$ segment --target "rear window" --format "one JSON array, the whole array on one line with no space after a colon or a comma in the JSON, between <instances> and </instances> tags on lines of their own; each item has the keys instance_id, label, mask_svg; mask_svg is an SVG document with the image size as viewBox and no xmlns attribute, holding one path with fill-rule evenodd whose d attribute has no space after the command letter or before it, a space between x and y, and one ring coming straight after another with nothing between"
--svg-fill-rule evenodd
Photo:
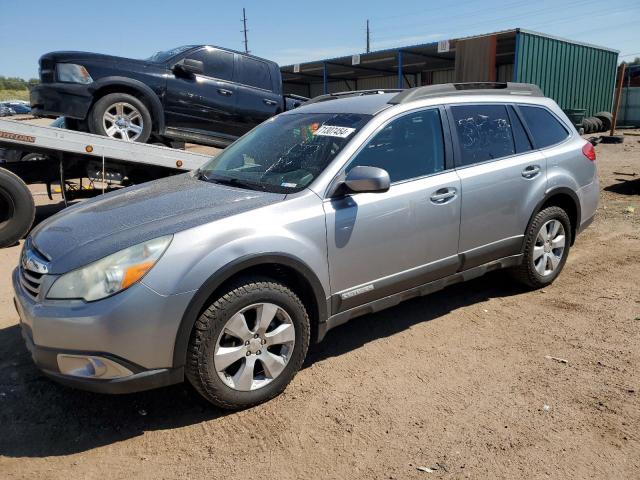
<instances>
[{"instance_id":1,"label":"rear window","mask_svg":"<svg viewBox=\"0 0 640 480\"><path fill-rule=\"evenodd\" d=\"M519 105L519 108L532 135L536 148L544 148L561 142L569 136L569 132L566 129L551 112L544 108L540 107Z\"/></svg>"}]
</instances>

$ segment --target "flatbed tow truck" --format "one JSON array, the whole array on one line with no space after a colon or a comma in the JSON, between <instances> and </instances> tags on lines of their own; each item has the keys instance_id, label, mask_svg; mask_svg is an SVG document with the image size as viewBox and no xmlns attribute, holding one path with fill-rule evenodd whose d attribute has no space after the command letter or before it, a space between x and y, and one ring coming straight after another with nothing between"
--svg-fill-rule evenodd
<instances>
[{"instance_id":1,"label":"flatbed tow truck","mask_svg":"<svg viewBox=\"0 0 640 480\"><path fill-rule=\"evenodd\" d=\"M59 184L64 204L72 199L93 194L106 192L114 187L136 184L196 169L209 160L210 156L154 145L131 142L97 135L47 126L39 126L20 121L0 119L0 147L42 154L12 161L0 161L0 247L12 246L31 229L35 215L35 203L27 184L46 183L48 195L52 199L52 184ZM88 184L82 185L82 178L87 178Z\"/></svg>"}]
</instances>

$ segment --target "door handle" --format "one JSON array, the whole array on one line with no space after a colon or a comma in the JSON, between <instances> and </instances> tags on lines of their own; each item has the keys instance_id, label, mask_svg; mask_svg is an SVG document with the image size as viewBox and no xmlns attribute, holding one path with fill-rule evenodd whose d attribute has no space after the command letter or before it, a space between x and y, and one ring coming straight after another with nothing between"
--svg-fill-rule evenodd
<instances>
[{"instance_id":1,"label":"door handle","mask_svg":"<svg viewBox=\"0 0 640 480\"><path fill-rule=\"evenodd\" d=\"M457 194L456 188L447 187L449 188L443 188L439 189L430 196L431 202L437 204L444 204L455 198Z\"/></svg>"},{"instance_id":2,"label":"door handle","mask_svg":"<svg viewBox=\"0 0 640 480\"><path fill-rule=\"evenodd\" d=\"M539 174L541 170L539 166L537 165L529 165L521 173L523 177L529 179L533 178Z\"/></svg>"},{"instance_id":3,"label":"door handle","mask_svg":"<svg viewBox=\"0 0 640 480\"><path fill-rule=\"evenodd\" d=\"M218 92L219 93L225 96L230 96L234 93L230 90L224 89L219 87Z\"/></svg>"},{"instance_id":4,"label":"door handle","mask_svg":"<svg viewBox=\"0 0 640 480\"><path fill-rule=\"evenodd\" d=\"M277 104L278 103L274 101L269 99L263 99L263 102L267 105L272 106Z\"/></svg>"}]
</instances>

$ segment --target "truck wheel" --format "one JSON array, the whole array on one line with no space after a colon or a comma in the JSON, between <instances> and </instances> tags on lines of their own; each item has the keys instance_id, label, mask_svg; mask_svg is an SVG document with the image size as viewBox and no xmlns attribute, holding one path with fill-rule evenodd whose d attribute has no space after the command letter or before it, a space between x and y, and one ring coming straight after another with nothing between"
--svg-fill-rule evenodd
<instances>
[{"instance_id":1,"label":"truck wheel","mask_svg":"<svg viewBox=\"0 0 640 480\"><path fill-rule=\"evenodd\" d=\"M194 326L188 348L185 373L190 382L200 394L216 406L228 409L246 408L267 401L283 391L303 364L309 344L310 324L306 310L299 298L286 286L268 278L250 277L236 282L218 296L201 315Z\"/></svg>"},{"instance_id":2,"label":"truck wheel","mask_svg":"<svg viewBox=\"0 0 640 480\"><path fill-rule=\"evenodd\" d=\"M89 128L92 133L123 140L145 143L149 139L152 129L152 120L149 111L142 101L131 95L123 93L112 93L100 98L93 107L89 116Z\"/></svg>"},{"instance_id":3,"label":"truck wheel","mask_svg":"<svg viewBox=\"0 0 640 480\"><path fill-rule=\"evenodd\" d=\"M35 215L35 207L32 195L27 186L20 178L8 170L0 168L0 247L5 247L13 245L17 242L28 232L32 225Z\"/></svg>"}]
</instances>

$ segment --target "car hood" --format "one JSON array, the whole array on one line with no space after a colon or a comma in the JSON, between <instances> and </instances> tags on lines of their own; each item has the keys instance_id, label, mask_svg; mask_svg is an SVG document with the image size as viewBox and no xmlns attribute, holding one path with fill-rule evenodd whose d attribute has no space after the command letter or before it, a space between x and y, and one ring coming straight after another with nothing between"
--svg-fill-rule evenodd
<instances>
[{"instance_id":1,"label":"car hood","mask_svg":"<svg viewBox=\"0 0 640 480\"><path fill-rule=\"evenodd\" d=\"M39 224L31 233L31 245L49 261L48 269L51 274L65 273L133 245L155 238L177 232L284 200L285 194L262 192L215 184L197 179L190 173L166 178L104 195L78 204L62 211Z\"/></svg>"},{"instance_id":2,"label":"car hood","mask_svg":"<svg viewBox=\"0 0 640 480\"><path fill-rule=\"evenodd\" d=\"M59 62L64 63L77 63L81 64L89 62L90 65L96 62L101 65L111 65L112 67L132 64L145 65L159 65L144 59L135 59L96 53L76 51L56 51L44 54L40 59L40 65L52 65Z\"/></svg>"}]
</instances>

